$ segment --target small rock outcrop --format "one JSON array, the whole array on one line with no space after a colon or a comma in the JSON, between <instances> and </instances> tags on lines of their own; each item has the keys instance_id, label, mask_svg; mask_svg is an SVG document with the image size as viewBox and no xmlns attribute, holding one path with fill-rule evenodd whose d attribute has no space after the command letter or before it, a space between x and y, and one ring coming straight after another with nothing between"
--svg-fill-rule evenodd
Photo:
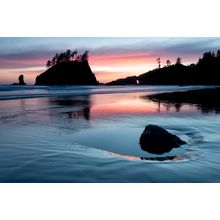
<instances>
[{"instance_id":1,"label":"small rock outcrop","mask_svg":"<svg viewBox=\"0 0 220 220\"><path fill-rule=\"evenodd\" d=\"M24 76L22 75L21 74L18 78L19 82L19 85L26 85L26 83L24 81Z\"/></svg>"},{"instance_id":2,"label":"small rock outcrop","mask_svg":"<svg viewBox=\"0 0 220 220\"><path fill-rule=\"evenodd\" d=\"M181 145L186 144L186 142L182 140L178 137L177 136L170 133L164 129L158 126L154 125L149 125L145 127L145 129L141 135L140 140L140 145L142 149L142 150L146 151L150 153L157 154L161 154L169 152L174 148L178 148Z\"/></svg>"},{"instance_id":3,"label":"small rock outcrop","mask_svg":"<svg viewBox=\"0 0 220 220\"><path fill-rule=\"evenodd\" d=\"M26 85L26 83L24 81L24 76L22 75L21 74L18 78L18 83L14 83L11 85Z\"/></svg>"}]
</instances>

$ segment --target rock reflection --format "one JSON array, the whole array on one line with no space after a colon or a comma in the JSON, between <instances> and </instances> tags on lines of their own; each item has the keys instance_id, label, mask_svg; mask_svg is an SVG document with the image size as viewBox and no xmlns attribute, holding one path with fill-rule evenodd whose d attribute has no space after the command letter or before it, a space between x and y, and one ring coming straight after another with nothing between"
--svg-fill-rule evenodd
<instances>
[{"instance_id":1,"label":"rock reflection","mask_svg":"<svg viewBox=\"0 0 220 220\"><path fill-rule=\"evenodd\" d=\"M86 120L90 120L90 113L91 103L89 95L85 95L85 96L64 97L55 98L51 98L50 101L51 104L54 104L61 108L60 113L64 114L69 118L80 119L82 118Z\"/></svg>"}]
</instances>

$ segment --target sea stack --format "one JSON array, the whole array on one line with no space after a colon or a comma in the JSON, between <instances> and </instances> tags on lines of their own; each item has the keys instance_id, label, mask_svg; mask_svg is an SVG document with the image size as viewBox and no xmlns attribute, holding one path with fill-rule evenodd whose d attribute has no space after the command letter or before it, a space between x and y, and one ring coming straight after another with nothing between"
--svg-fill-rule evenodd
<instances>
[{"instance_id":1,"label":"sea stack","mask_svg":"<svg viewBox=\"0 0 220 220\"><path fill-rule=\"evenodd\" d=\"M24 77L25 76L21 75L18 77L19 85L26 85L26 83L24 81Z\"/></svg>"},{"instance_id":2,"label":"sea stack","mask_svg":"<svg viewBox=\"0 0 220 220\"><path fill-rule=\"evenodd\" d=\"M37 76L36 80L35 85L47 85L51 86L56 85L98 85L99 83L96 79L95 75L94 74L91 70L91 69L87 60L83 61L79 62L75 61L63 62L58 63L47 70L38 76Z\"/></svg>"},{"instance_id":3,"label":"sea stack","mask_svg":"<svg viewBox=\"0 0 220 220\"><path fill-rule=\"evenodd\" d=\"M24 81L24 76L22 75L21 74L18 78L18 83L14 83L10 85L26 85L26 83Z\"/></svg>"},{"instance_id":4,"label":"sea stack","mask_svg":"<svg viewBox=\"0 0 220 220\"><path fill-rule=\"evenodd\" d=\"M51 67L47 70L41 74L36 77L36 80L35 85L97 85L99 84L95 76L92 72L88 63L88 61L83 61L81 62L62 62L55 65Z\"/></svg>"},{"instance_id":5,"label":"sea stack","mask_svg":"<svg viewBox=\"0 0 220 220\"><path fill-rule=\"evenodd\" d=\"M56 85L98 85L99 83L96 78L93 72L92 72L88 62L88 51L81 55L76 51L67 50L67 51L60 54L56 54L52 59L47 61L47 65L48 69L44 72L36 77L36 80L35 85L51 85L49 86Z\"/></svg>"}]
</instances>

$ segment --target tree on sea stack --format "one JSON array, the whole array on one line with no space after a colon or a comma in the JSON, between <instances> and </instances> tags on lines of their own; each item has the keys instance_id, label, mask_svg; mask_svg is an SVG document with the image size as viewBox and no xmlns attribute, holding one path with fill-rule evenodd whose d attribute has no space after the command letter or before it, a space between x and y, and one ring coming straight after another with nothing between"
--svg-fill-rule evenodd
<instances>
[{"instance_id":1,"label":"tree on sea stack","mask_svg":"<svg viewBox=\"0 0 220 220\"><path fill-rule=\"evenodd\" d=\"M73 61L77 55L78 51L77 50L73 50L75 51L72 51L71 56L71 60Z\"/></svg>"},{"instance_id":2,"label":"tree on sea stack","mask_svg":"<svg viewBox=\"0 0 220 220\"><path fill-rule=\"evenodd\" d=\"M57 53L52 59L47 61L46 66L47 67L49 68L53 66L62 62L79 62L88 61L88 55L89 51L86 51L82 54L78 54L78 51L76 50L72 51L69 49L67 50L65 51L67 52L63 52L59 54Z\"/></svg>"},{"instance_id":3,"label":"tree on sea stack","mask_svg":"<svg viewBox=\"0 0 220 220\"><path fill-rule=\"evenodd\" d=\"M51 67L52 63L50 60L48 60L46 66L47 67L49 67L47 68Z\"/></svg>"},{"instance_id":4,"label":"tree on sea stack","mask_svg":"<svg viewBox=\"0 0 220 220\"><path fill-rule=\"evenodd\" d=\"M89 51L85 51L81 58L82 63L84 61L88 61L88 55Z\"/></svg>"}]
</instances>

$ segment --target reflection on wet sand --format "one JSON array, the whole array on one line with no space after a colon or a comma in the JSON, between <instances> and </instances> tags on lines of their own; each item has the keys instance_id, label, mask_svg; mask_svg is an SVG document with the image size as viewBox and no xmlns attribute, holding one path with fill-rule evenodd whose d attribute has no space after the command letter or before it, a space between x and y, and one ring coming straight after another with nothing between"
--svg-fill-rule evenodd
<instances>
[{"instance_id":1,"label":"reflection on wet sand","mask_svg":"<svg viewBox=\"0 0 220 220\"><path fill-rule=\"evenodd\" d=\"M168 93L152 94L154 95L143 96L142 98L148 101L150 100L158 104L159 108L160 107L162 103L166 108L168 112L173 106L175 108L177 112L179 112L182 106L187 104L188 105L194 106L200 111L203 113L209 113L213 112L216 113L220 113L220 88L216 88L212 89L205 89L201 90L185 91Z\"/></svg>"},{"instance_id":2,"label":"reflection on wet sand","mask_svg":"<svg viewBox=\"0 0 220 220\"><path fill-rule=\"evenodd\" d=\"M125 96L121 94L108 94L96 95L92 95L92 100L91 117L102 117L121 116L142 115L155 114L153 115L162 114L167 114L168 110L171 113L175 113L180 111L190 113L198 111L194 106L177 104L173 106L165 103L154 102L148 99L143 99L146 95L146 93L138 93L132 94L132 93Z\"/></svg>"},{"instance_id":3,"label":"reflection on wet sand","mask_svg":"<svg viewBox=\"0 0 220 220\"><path fill-rule=\"evenodd\" d=\"M163 156L157 157L159 156L153 157L139 157L127 155L124 155L110 152L109 154L114 157L123 158L123 159L132 160L140 160L156 162L169 161L180 161L189 160L195 158L195 156L199 156L198 155L191 153L193 154L187 154L187 153L185 154L173 156Z\"/></svg>"},{"instance_id":4,"label":"reflection on wet sand","mask_svg":"<svg viewBox=\"0 0 220 220\"><path fill-rule=\"evenodd\" d=\"M89 94L84 96L80 96L66 97L61 97L55 98L53 97L49 99L50 104L54 104L60 108L63 110L59 112L61 113L64 114L69 118L80 119L90 120L90 113L91 103Z\"/></svg>"},{"instance_id":5,"label":"reflection on wet sand","mask_svg":"<svg viewBox=\"0 0 220 220\"><path fill-rule=\"evenodd\" d=\"M56 110L59 113L66 114L67 118L74 119L80 119L91 120L92 118L109 117L119 116L126 115L124 116L138 115L157 114L161 114L169 112L179 112L179 111L191 113L197 111L194 106L186 105L182 105L182 103L177 103L173 104L167 103L160 101L155 102L146 98L143 99L145 93L138 93L134 94L126 94L126 96L122 96L121 94L106 94L86 95L66 97L52 97L48 98L49 104L57 107Z\"/></svg>"},{"instance_id":6,"label":"reflection on wet sand","mask_svg":"<svg viewBox=\"0 0 220 220\"><path fill-rule=\"evenodd\" d=\"M140 97L145 99L144 100L147 102L152 102L157 105L157 112L160 113L164 111L169 112L179 112L181 111L184 104L185 103L175 103L173 104L165 102L161 102L160 100L156 100L158 101L149 98L149 99L145 97ZM193 107L192 105L191 107Z\"/></svg>"}]
</instances>

